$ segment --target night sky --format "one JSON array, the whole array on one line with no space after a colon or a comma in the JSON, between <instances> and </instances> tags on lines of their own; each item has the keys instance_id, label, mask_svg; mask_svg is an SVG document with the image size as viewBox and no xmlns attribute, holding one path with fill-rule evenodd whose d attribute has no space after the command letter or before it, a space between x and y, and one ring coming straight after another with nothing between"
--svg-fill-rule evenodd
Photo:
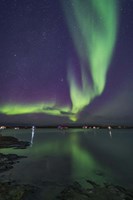
<instances>
[{"instance_id":1,"label":"night sky","mask_svg":"<svg viewBox=\"0 0 133 200\"><path fill-rule=\"evenodd\" d=\"M122 124L133 125L133 0L38 0L0 0L0 92L0 124L8 123L12 124L31 124L40 125L68 123Z\"/></svg>"}]
</instances>

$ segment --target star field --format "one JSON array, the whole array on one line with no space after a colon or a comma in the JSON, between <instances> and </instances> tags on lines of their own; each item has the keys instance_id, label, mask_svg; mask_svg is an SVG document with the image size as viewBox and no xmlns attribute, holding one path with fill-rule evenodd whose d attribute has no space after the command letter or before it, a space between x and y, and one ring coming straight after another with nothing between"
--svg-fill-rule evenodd
<instances>
[{"instance_id":1,"label":"star field","mask_svg":"<svg viewBox=\"0 0 133 200\"><path fill-rule=\"evenodd\" d=\"M132 54L133 50L133 0L116 0L110 1L110 16L107 10L109 5L105 5L104 0L101 1L101 5L95 0L93 6L86 0L85 4L81 1L50 0L0 0L0 42L1 46L0 51L0 89L1 93L0 100L0 123L8 122L11 123L34 123L40 125L50 123L50 119L54 123L74 123L81 123L88 122L104 123L108 122L113 123L126 123L132 124L133 110L132 102L133 100L133 58ZM96 9L100 9L103 5L103 11L100 16L96 13ZM101 68L99 66L95 67L96 61L102 65ZM95 36L95 40L93 42L93 36ZM105 19L109 20L106 23Z\"/></svg>"}]
</instances>

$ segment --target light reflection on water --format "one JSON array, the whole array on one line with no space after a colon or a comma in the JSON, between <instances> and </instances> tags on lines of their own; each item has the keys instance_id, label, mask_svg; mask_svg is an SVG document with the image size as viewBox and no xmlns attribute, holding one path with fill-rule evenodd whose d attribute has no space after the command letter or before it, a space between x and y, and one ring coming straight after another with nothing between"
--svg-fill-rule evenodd
<instances>
[{"instance_id":1,"label":"light reflection on water","mask_svg":"<svg viewBox=\"0 0 133 200\"><path fill-rule=\"evenodd\" d=\"M99 183L108 182L112 182L128 186L132 186L133 180L133 172L132 143L133 139L132 130L92 130L70 129L66 130L48 129L35 129L33 126L32 129L22 130L5 130L1 133L4 135L11 135L18 138L21 140L31 141L31 146L28 148L23 150L19 149L18 150L12 149L2 149L1 152L4 153L15 153L19 155L24 155L28 156L28 158L20 160L20 163L16 164L13 169L5 173L6 177L10 177L10 179L14 179L20 182L28 183L33 184L42 184L46 181L52 181L60 184L66 184L76 180L84 183L86 179L90 179L95 181Z\"/></svg>"},{"instance_id":2,"label":"light reflection on water","mask_svg":"<svg viewBox=\"0 0 133 200\"><path fill-rule=\"evenodd\" d=\"M32 126L32 131L31 138L30 145L32 148L34 138L35 130L35 126Z\"/></svg>"}]
</instances>

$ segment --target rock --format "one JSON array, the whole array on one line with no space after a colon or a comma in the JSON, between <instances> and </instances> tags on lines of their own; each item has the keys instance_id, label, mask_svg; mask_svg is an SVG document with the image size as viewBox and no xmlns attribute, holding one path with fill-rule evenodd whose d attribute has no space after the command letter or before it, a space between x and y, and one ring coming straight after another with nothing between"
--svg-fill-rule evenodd
<instances>
[{"instance_id":1,"label":"rock","mask_svg":"<svg viewBox=\"0 0 133 200\"><path fill-rule=\"evenodd\" d=\"M74 188L72 189L78 192L82 192L82 187L76 180L71 187Z\"/></svg>"},{"instance_id":2,"label":"rock","mask_svg":"<svg viewBox=\"0 0 133 200\"><path fill-rule=\"evenodd\" d=\"M32 195L36 190L37 188L34 187L29 185L20 185L13 182L6 182L4 183L0 183L0 200L23 200L27 199L28 195L31 195L32 197Z\"/></svg>"},{"instance_id":3,"label":"rock","mask_svg":"<svg viewBox=\"0 0 133 200\"><path fill-rule=\"evenodd\" d=\"M0 153L0 172L3 172L9 170L13 168L13 165L17 163L19 159L23 158L27 158L24 156L19 156L15 154L5 154L7 155Z\"/></svg>"},{"instance_id":4,"label":"rock","mask_svg":"<svg viewBox=\"0 0 133 200\"><path fill-rule=\"evenodd\" d=\"M11 136L1 136L0 139L0 148L8 148L12 147L16 148L23 149L29 146L30 144L30 142L24 141L20 141L16 138Z\"/></svg>"},{"instance_id":5,"label":"rock","mask_svg":"<svg viewBox=\"0 0 133 200\"><path fill-rule=\"evenodd\" d=\"M94 187L96 187L100 186L93 181L88 179L89 180L85 180Z\"/></svg>"},{"instance_id":6,"label":"rock","mask_svg":"<svg viewBox=\"0 0 133 200\"><path fill-rule=\"evenodd\" d=\"M19 140L17 138L10 136L2 136L0 139L0 143L4 141L9 142L7 141L12 142L17 142Z\"/></svg>"},{"instance_id":7,"label":"rock","mask_svg":"<svg viewBox=\"0 0 133 200\"><path fill-rule=\"evenodd\" d=\"M97 184L93 181L89 180L86 181L94 187L91 189L86 189L84 188L78 183L77 182L72 185L69 186L65 188L64 189L57 198L63 200L108 200L133 200L133 191L129 190L126 189L120 186L115 186L111 184L104 184L104 186L101 186Z\"/></svg>"}]
</instances>

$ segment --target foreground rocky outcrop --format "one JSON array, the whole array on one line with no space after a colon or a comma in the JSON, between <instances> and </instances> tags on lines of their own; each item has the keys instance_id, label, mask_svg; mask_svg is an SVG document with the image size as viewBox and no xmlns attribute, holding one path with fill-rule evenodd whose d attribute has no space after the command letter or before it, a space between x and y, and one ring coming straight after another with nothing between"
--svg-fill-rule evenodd
<instances>
[{"instance_id":1,"label":"foreground rocky outcrop","mask_svg":"<svg viewBox=\"0 0 133 200\"><path fill-rule=\"evenodd\" d=\"M22 184L18 184L13 181L7 181L5 182L1 181L0 184L0 200L23 200L36 199L35 194L36 188L33 186ZM7 171L11 169L12 169L14 164L18 163L21 158L26 158L26 156L19 156L16 154L6 154L0 153L0 173ZM20 141L16 138L11 136L4 136L0 135L0 148L16 148L23 149L27 148L30 144L29 142L24 141Z\"/></svg>"},{"instance_id":2,"label":"foreground rocky outcrop","mask_svg":"<svg viewBox=\"0 0 133 200\"><path fill-rule=\"evenodd\" d=\"M16 148L23 149L29 146L30 144L29 142L25 141L20 141L16 138L11 136L4 136L0 135L0 148ZM19 159L23 158L27 158L24 156L19 156L15 154L4 154L0 153L0 172L3 172L11 169L12 167L13 169L13 165L17 163L18 161L19 163Z\"/></svg>"},{"instance_id":3,"label":"foreground rocky outcrop","mask_svg":"<svg viewBox=\"0 0 133 200\"><path fill-rule=\"evenodd\" d=\"M22 149L27 148L30 144L30 142L24 141L20 141L16 138L11 136L4 136L0 135L0 148L12 148L10 147Z\"/></svg>"},{"instance_id":4,"label":"foreground rocky outcrop","mask_svg":"<svg viewBox=\"0 0 133 200\"><path fill-rule=\"evenodd\" d=\"M101 186L90 180L87 180L88 184L88 188L86 189L81 186L78 182L75 182L71 185L65 188L60 194L57 198L57 199L64 200L133 200L133 190L128 190L120 186L116 186L111 184L105 184L102 186ZM90 188L89 186L91 185L92 187Z\"/></svg>"},{"instance_id":5,"label":"foreground rocky outcrop","mask_svg":"<svg viewBox=\"0 0 133 200\"><path fill-rule=\"evenodd\" d=\"M38 189L33 186L27 185L22 185L21 183L21 185L11 182L7 182L3 183L0 183L0 200L23 200L36 199L35 195L35 191Z\"/></svg>"},{"instance_id":6,"label":"foreground rocky outcrop","mask_svg":"<svg viewBox=\"0 0 133 200\"><path fill-rule=\"evenodd\" d=\"M4 154L0 153L0 173L11 169L13 168L13 165L19 162L19 159L24 158L26 158L26 156L19 156L15 154Z\"/></svg>"}]
</instances>

